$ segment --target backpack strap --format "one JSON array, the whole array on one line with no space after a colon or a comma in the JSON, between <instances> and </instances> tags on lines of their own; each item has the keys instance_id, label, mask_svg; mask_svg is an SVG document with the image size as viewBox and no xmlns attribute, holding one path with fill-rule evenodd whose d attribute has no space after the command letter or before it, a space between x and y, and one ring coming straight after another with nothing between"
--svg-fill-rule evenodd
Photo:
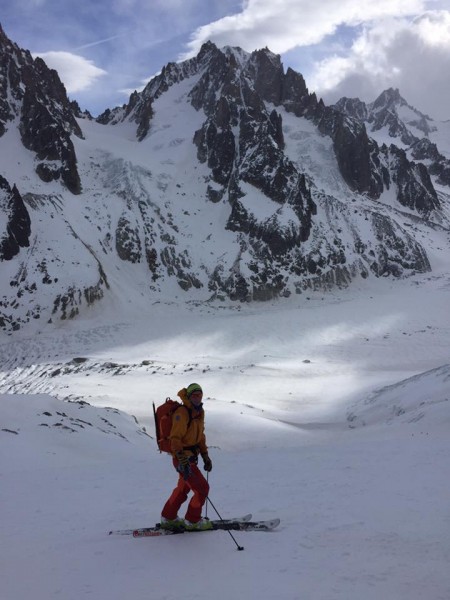
<instances>
[{"instance_id":1,"label":"backpack strap","mask_svg":"<svg viewBox=\"0 0 450 600\"><path fill-rule=\"evenodd\" d=\"M199 448L198 445L193 445L195 446L191 446L183 447L183 450L185 450L195 453L193 454L197 457L199 452ZM191 423L193 418L192 415L192 411L189 407L184 404L178 408L185 408L188 412L189 419L188 422L188 428Z\"/></svg>"},{"instance_id":2,"label":"backpack strap","mask_svg":"<svg viewBox=\"0 0 450 600\"><path fill-rule=\"evenodd\" d=\"M184 408L187 410L188 414L188 428L191 423L193 418L191 409L189 409L189 407L184 404L180 404L180 406L174 411L172 415L174 416L175 414L179 409L180 408Z\"/></svg>"}]
</instances>

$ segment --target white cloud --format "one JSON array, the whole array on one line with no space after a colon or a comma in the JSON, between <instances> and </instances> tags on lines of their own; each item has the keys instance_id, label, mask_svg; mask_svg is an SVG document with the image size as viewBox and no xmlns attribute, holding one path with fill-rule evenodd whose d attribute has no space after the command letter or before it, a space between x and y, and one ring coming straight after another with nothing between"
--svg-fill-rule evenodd
<instances>
[{"instance_id":1,"label":"white cloud","mask_svg":"<svg viewBox=\"0 0 450 600\"><path fill-rule=\"evenodd\" d=\"M376 95L388 87L397 87L407 101L436 119L450 119L450 82L448 76L450 69L450 11L431 11L411 20L385 19L365 28L355 41L347 56L334 56L321 61L308 79L308 85L328 102L333 102L343 95L358 97L366 101L374 100Z\"/></svg>"},{"instance_id":2,"label":"white cloud","mask_svg":"<svg viewBox=\"0 0 450 600\"><path fill-rule=\"evenodd\" d=\"M34 54L34 56L40 56L50 68L56 70L65 86L68 93L80 92L89 88L96 82L98 78L106 74L106 71L95 66L93 62L78 55L67 52L59 51L53 51L44 53Z\"/></svg>"},{"instance_id":3,"label":"white cloud","mask_svg":"<svg viewBox=\"0 0 450 600\"><path fill-rule=\"evenodd\" d=\"M414 27L419 38L422 39L425 44L432 47L441 48L443 51L450 50L450 12L446 11L430 11L415 20Z\"/></svg>"},{"instance_id":4,"label":"white cloud","mask_svg":"<svg viewBox=\"0 0 450 600\"><path fill-rule=\"evenodd\" d=\"M189 57L197 53L202 43L210 39L220 47L224 45L239 46L246 50L252 50L266 46L276 53L283 53L299 46L306 46L319 43L327 36L333 34L340 25L356 26L366 22L388 16L398 17L418 14L425 9L426 0L348 0L292 0L248 0L240 13L226 17L197 29L192 36L188 46L189 50L182 57Z\"/></svg>"}]
</instances>

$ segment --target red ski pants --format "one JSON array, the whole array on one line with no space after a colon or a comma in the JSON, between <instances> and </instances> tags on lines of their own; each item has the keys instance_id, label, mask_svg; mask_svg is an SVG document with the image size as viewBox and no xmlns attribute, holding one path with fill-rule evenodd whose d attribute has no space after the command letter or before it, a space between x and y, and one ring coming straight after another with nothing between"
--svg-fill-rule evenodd
<instances>
[{"instance_id":1,"label":"red ski pants","mask_svg":"<svg viewBox=\"0 0 450 600\"><path fill-rule=\"evenodd\" d=\"M201 517L202 508L206 500L209 493L209 484L199 469L196 464L191 464L191 475L185 480L181 474L176 487L167 501L162 511L162 516L170 520L175 519L182 504L187 500L189 492L192 491L193 495L186 510L185 519L191 522L198 522ZM174 460L174 467L178 466L178 461Z\"/></svg>"}]
</instances>

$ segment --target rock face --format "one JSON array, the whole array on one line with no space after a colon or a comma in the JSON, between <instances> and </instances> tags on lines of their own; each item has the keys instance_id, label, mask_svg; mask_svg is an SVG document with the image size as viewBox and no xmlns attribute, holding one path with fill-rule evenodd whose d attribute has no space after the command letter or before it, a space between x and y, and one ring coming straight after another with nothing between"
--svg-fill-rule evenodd
<instances>
[{"instance_id":1,"label":"rock face","mask_svg":"<svg viewBox=\"0 0 450 600\"><path fill-rule=\"evenodd\" d=\"M315 118L319 131L332 137L334 149L342 176L351 189L362 194L366 194L371 198L378 198L388 183L388 172L381 162L379 148L375 141L368 137L364 123L332 108L319 107Z\"/></svg>"},{"instance_id":2,"label":"rock face","mask_svg":"<svg viewBox=\"0 0 450 600\"><path fill-rule=\"evenodd\" d=\"M358 99L341 98L334 107L341 113L362 123L367 127L370 135L377 137L378 133L385 132L392 142L388 145L389 149L382 148L382 152L389 162L389 154L394 155L394 163L398 165L400 172L396 174L392 173L393 181L400 181L411 178L420 177L416 184L411 180L411 189L412 197L406 200L405 186L400 183L398 199L404 206L413 206L426 215L440 206L439 202L428 175L437 176L437 183L446 186L450 186L450 160L440 153L436 145L429 138L437 128L432 119L411 106L407 102L400 94L399 89L387 89L372 103L367 105ZM411 161L421 161L425 163L426 169L414 165ZM400 159L396 146L405 151Z\"/></svg>"},{"instance_id":3,"label":"rock face","mask_svg":"<svg viewBox=\"0 0 450 600\"><path fill-rule=\"evenodd\" d=\"M10 330L44 316L48 320L75 318L94 303L103 302L112 294L151 301L177 296L195 300L263 301L311 290L325 290L349 285L356 277L401 277L431 269L422 231L447 222L449 195L444 191L450 180L449 159L432 140L434 122L408 105L396 90L386 90L372 105L347 97L328 107L307 89L303 76L289 68L285 73L280 57L265 49L247 53L238 48L218 48L208 41L196 57L178 64L169 62L141 93L134 92L125 106L106 110L96 121L68 98L56 73L8 40L1 30L0 34L0 144L14 133L33 157L36 174L26 171L14 182L18 169L0 172L0 266L8 264L0 298L0 326ZM97 148L103 138L112 142Z\"/></svg>"},{"instance_id":4,"label":"rock face","mask_svg":"<svg viewBox=\"0 0 450 600\"><path fill-rule=\"evenodd\" d=\"M81 131L74 117L73 110L67 97L65 89L56 71L50 70L40 58L33 59L29 52L20 49L8 39L0 26L0 135L4 134L14 119L19 119L19 129L23 145L36 154L38 161L36 171L42 180L48 182L60 178L72 193L77 194L81 192L81 183L77 168L77 162L71 134L82 137Z\"/></svg>"},{"instance_id":5,"label":"rock face","mask_svg":"<svg viewBox=\"0 0 450 600\"><path fill-rule=\"evenodd\" d=\"M450 186L450 160L442 155L439 151L436 145L427 138L423 138L418 141L414 142L411 147L411 154L414 159L423 162L428 165L428 171L430 175L437 176L437 183L446 186Z\"/></svg>"},{"instance_id":6,"label":"rock face","mask_svg":"<svg viewBox=\"0 0 450 600\"><path fill-rule=\"evenodd\" d=\"M199 161L207 164L212 173L212 179L219 187L215 186L213 200L222 199L225 195L233 208L227 226L233 231L242 231L267 244L270 251L279 254L296 244L307 239L309 235L312 215L316 210L303 176L285 154L281 116L274 110L268 111L263 99L280 101L283 77L280 63L273 64L273 56L266 53L256 52L242 65L231 51L228 56L221 53L211 59L211 63L192 93L193 104L197 109L204 108L207 120L194 136ZM290 206L299 222L287 235L275 236L265 227L255 227L240 200L244 195L241 184L251 185L281 207ZM220 98L213 102L214 90L218 86L222 91ZM212 83L209 76L211 71L222 76ZM251 86L249 82L254 73L255 85ZM256 88L261 89L263 96L257 93Z\"/></svg>"},{"instance_id":7,"label":"rock face","mask_svg":"<svg viewBox=\"0 0 450 600\"><path fill-rule=\"evenodd\" d=\"M0 261L4 260L6 261L10 260L19 253L20 248L24 248L29 246L30 228L30 216L19 192L15 186L11 189L7 181L0 175L0 213L6 217L6 222L4 231L0 231Z\"/></svg>"},{"instance_id":8,"label":"rock face","mask_svg":"<svg viewBox=\"0 0 450 600\"><path fill-rule=\"evenodd\" d=\"M397 252L376 245L364 266L360 256L349 265L349 254L339 240L324 241L329 234L314 228L314 218L317 213L316 191L307 174L299 170L285 151L282 111L312 121L320 133L331 138L339 170L350 191L376 200L388 189L395 187L398 202L426 216L439 208L439 201L425 168L408 160L405 154L395 148L380 147L368 134L364 122L377 113L380 124L383 114L381 100L375 103L371 113L362 101L346 101L334 107L327 107L307 90L303 77L289 68L285 73L279 57L266 49L248 54L236 48L220 49L208 42L196 57L179 65L170 63L147 87L140 95L134 93L128 106L101 116L101 122L117 123L124 120L137 122L137 137L142 140L150 128L154 102L173 86L191 77L197 79L187 96L195 110L204 112L206 119L193 136L199 162L205 164L211 172L206 194L211 203L227 203L231 206L226 228L240 236L240 251L231 271L224 271L220 265L215 268L207 287L216 294L240 300L268 299L312 286L346 284L357 274L396 275L405 274L405 269L428 270L429 265L425 252L409 237L394 245ZM260 219L257 205L250 206L248 200L249 186L274 203L272 217ZM373 219L373 237L391 242L398 233L396 228L387 226L384 219ZM324 210L328 202L319 194ZM294 277L300 280L292 286Z\"/></svg>"},{"instance_id":9,"label":"rock face","mask_svg":"<svg viewBox=\"0 0 450 600\"><path fill-rule=\"evenodd\" d=\"M407 159L405 151L391 144L388 153L390 167L392 175L392 180L397 186L397 199L402 205L418 212L426 217L434 210L440 209L440 203L426 167L423 163L412 163Z\"/></svg>"}]
</instances>

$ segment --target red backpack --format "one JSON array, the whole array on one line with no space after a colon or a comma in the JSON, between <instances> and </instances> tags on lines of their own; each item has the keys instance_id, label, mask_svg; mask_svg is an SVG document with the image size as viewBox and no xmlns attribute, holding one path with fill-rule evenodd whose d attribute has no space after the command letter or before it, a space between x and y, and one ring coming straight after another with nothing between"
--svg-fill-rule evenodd
<instances>
[{"instance_id":1,"label":"red backpack","mask_svg":"<svg viewBox=\"0 0 450 600\"><path fill-rule=\"evenodd\" d=\"M168 397L165 402L156 408L153 402L153 408L155 423L156 438L159 451L171 454L171 443L169 438L172 426L172 418L175 411L180 407L184 406L183 404ZM185 407L189 414L189 423L191 419L191 415L189 409Z\"/></svg>"}]
</instances>

